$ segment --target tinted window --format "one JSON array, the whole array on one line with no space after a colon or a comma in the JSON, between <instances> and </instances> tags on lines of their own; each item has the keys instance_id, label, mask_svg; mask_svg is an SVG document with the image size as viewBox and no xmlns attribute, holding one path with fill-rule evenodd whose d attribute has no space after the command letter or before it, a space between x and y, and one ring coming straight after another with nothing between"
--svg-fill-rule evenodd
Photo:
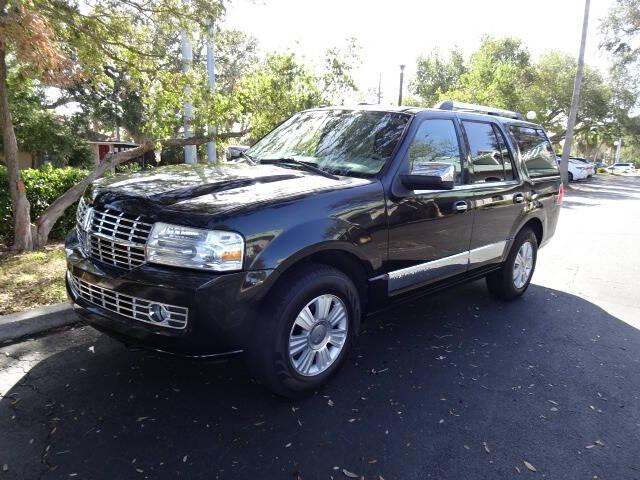
<instances>
[{"instance_id":1,"label":"tinted window","mask_svg":"<svg viewBox=\"0 0 640 480\"><path fill-rule=\"evenodd\" d=\"M531 177L540 177L558 174L558 165L556 161L556 157L552 147L543 130L535 128L519 126L511 126L510 131L520 151L521 158Z\"/></svg>"},{"instance_id":2,"label":"tinted window","mask_svg":"<svg viewBox=\"0 0 640 480\"><path fill-rule=\"evenodd\" d=\"M497 182L505 180L505 174L503 152L504 146L500 144L493 127L490 123L465 121L463 123L469 144L470 150L471 160L473 168L473 183Z\"/></svg>"},{"instance_id":3,"label":"tinted window","mask_svg":"<svg viewBox=\"0 0 640 480\"><path fill-rule=\"evenodd\" d=\"M514 164L514 160L511 151L507 145L506 140L501 130L494 125L494 130L497 135L503 162L504 166L504 174L505 180L510 180L517 179L517 176Z\"/></svg>"},{"instance_id":4,"label":"tinted window","mask_svg":"<svg viewBox=\"0 0 640 480\"><path fill-rule=\"evenodd\" d=\"M291 118L256 143L247 153L258 160L267 159L292 158L315 166L329 172L342 175L371 176L379 172L392 155L410 118L407 114L388 112L342 110L319 110L303 112Z\"/></svg>"},{"instance_id":5,"label":"tinted window","mask_svg":"<svg viewBox=\"0 0 640 480\"><path fill-rule=\"evenodd\" d=\"M409 161L409 169L413 169L415 165L433 163L445 163L455 166L455 184L461 183L461 171L462 159L455 127L452 120L436 119L425 120L421 123L408 151Z\"/></svg>"}]
</instances>

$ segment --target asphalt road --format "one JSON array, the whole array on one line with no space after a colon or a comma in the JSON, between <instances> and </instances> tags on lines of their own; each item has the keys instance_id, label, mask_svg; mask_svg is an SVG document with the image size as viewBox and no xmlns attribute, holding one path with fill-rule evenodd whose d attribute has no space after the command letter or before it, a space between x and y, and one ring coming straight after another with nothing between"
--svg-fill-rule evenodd
<instances>
[{"instance_id":1,"label":"asphalt road","mask_svg":"<svg viewBox=\"0 0 640 480\"><path fill-rule=\"evenodd\" d=\"M481 281L398 308L369 321L345 367L326 388L306 400L291 402L275 397L251 381L241 360L201 363L130 351L88 328L75 329L0 348L0 479L71 478L112 479L177 478L200 479L312 479L349 478L344 470L369 479L486 479L523 478L578 479L640 479L640 301L637 284L640 265L640 178L606 178L575 186L567 197L556 239L540 253L538 269L527 295L514 303L501 303L489 298Z\"/></svg>"}]
</instances>

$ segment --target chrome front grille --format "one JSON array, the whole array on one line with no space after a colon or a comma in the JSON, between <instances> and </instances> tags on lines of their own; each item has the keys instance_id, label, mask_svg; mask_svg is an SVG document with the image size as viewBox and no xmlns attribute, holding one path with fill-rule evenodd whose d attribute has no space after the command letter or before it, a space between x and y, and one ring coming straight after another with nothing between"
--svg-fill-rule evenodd
<instances>
[{"instance_id":1,"label":"chrome front grille","mask_svg":"<svg viewBox=\"0 0 640 480\"><path fill-rule=\"evenodd\" d=\"M140 216L134 216L108 209L103 211L97 209L93 209L93 218L91 224L91 229L92 233L98 234L104 238L109 238L115 241L124 242L131 244L145 244L153 224L142 222Z\"/></svg>"},{"instance_id":2,"label":"chrome front grille","mask_svg":"<svg viewBox=\"0 0 640 480\"><path fill-rule=\"evenodd\" d=\"M188 308L179 306L155 302L123 294L92 284L69 273L70 284L75 295L90 303L109 311L134 320L173 329L186 329L188 314ZM166 318L160 319L157 313L162 310Z\"/></svg>"},{"instance_id":3,"label":"chrome front grille","mask_svg":"<svg viewBox=\"0 0 640 480\"><path fill-rule=\"evenodd\" d=\"M78 237L83 253L87 256L108 264L125 269L132 269L144 263L145 259L145 245L153 225L143 221L141 216L136 216L108 209L102 210L90 207L81 199L77 212Z\"/></svg>"},{"instance_id":4,"label":"chrome front grille","mask_svg":"<svg viewBox=\"0 0 640 480\"><path fill-rule=\"evenodd\" d=\"M108 238L92 234L89 238L88 243L88 249L91 257L108 264L127 269L132 269L144 263L145 259L145 250L144 245L137 245L115 242Z\"/></svg>"}]
</instances>

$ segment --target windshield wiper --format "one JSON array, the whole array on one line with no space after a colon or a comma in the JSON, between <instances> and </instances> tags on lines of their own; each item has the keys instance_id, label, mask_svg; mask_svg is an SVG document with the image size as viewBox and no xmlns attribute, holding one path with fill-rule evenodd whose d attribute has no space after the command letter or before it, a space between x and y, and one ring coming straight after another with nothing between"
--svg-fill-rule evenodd
<instances>
[{"instance_id":1,"label":"windshield wiper","mask_svg":"<svg viewBox=\"0 0 640 480\"><path fill-rule=\"evenodd\" d=\"M260 159L259 162L263 164L294 164L302 167L307 170L323 176L330 179L339 180L339 177L307 163L291 158L277 158L273 159L269 158L270 159Z\"/></svg>"},{"instance_id":2,"label":"windshield wiper","mask_svg":"<svg viewBox=\"0 0 640 480\"><path fill-rule=\"evenodd\" d=\"M257 165L258 163L254 158L242 151L241 153L240 151L240 156L241 156L249 161L251 165Z\"/></svg>"}]
</instances>

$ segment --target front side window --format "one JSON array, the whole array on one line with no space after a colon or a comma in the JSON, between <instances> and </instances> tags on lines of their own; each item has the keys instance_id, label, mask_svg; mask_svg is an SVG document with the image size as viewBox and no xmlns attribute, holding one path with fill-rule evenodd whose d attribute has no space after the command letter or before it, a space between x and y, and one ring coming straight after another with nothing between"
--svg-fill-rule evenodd
<instances>
[{"instance_id":1,"label":"front side window","mask_svg":"<svg viewBox=\"0 0 640 480\"><path fill-rule=\"evenodd\" d=\"M438 119L429 119L423 121L420 125L409 147L408 153L409 165L410 170L417 169L421 166L433 163L454 165L455 171L455 184L461 184L462 161L456 129L452 120Z\"/></svg>"},{"instance_id":2,"label":"front side window","mask_svg":"<svg viewBox=\"0 0 640 480\"><path fill-rule=\"evenodd\" d=\"M510 126L510 131L520 151L523 163L532 178L548 176L554 176L559 174L558 164L555 153L550 142L542 129L538 128L519 126Z\"/></svg>"},{"instance_id":3,"label":"front side window","mask_svg":"<svg viewBox=\"0 0 640 480\"><path fill-rule=\"evenodd\" d=\"M470 149L471 161L473 168L473 183L477 183L498 182L505 181L505 176L504 155L503 150L506 146L501 144L491 123L471 121L462 121L468 140Z\"/></svg>"},{"instance_id":4,"label":"front side window","mask_svg":"<svg viewBox=\"0 0 640 480\"><path fill-rule=\"evenodd\" d=\"M336 110L319 110L303 112L291 118L261 139L245 153L258 160L295 159L334 174L347 176L370 177L380 172L385 164L389 161L411 117L402 113L334 109Z\"/></svg>"}]
</instances>

